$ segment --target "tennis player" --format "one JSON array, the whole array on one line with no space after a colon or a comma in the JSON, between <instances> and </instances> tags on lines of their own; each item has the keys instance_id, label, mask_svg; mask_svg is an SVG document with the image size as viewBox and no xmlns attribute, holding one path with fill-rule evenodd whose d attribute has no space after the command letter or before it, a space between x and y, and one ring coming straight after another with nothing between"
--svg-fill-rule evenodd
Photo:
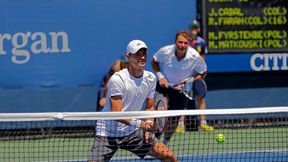
<instances>
[{"instance_id":1,"label":"tennis player","mask_svg":"<svg viewBox=\"0 0 288 162\"><path fill-rule=\"evenodd\" d=\"M104 76L101 81L101 83L98 89L97 107L96 111L101 111L104 106L106 102L107 95L108 89L107 90L108 81L114 73L119 71L123 69L128 67L128 60L126 56L126 54L124 54L112 64L108 71Z\"/></svg>"},{"instance_id":2,"label":"tennis player","mask_svg":"<svg viewBox=\"0 0 288 162\"><path fill-rule=\"evenodd\" d=\"M195 79L204 78L206 74L207 68L205 61L201 57L199 53L193 48L190 45L190 32L182 30L177 33L175 39L175 44L165 46L159 49L154 55L152 61L152 66L156 73L156 75L159 81L157 87L157 92L158 92L168 97L168 110L178 110L191 109L195 109L196 107L194 100L190 100L182 93L178 89L170 85L174 85L180 83L187 78L192 77ZM169 118L170 123L166 123L170 126L166 126L166 130L164 134L164 144L167 144L175 131L179 121L179 117ZM186 125L191 125L193 124L188 122L196 122L191 120L191 117L186 117Z\"/></svg>"},{"instance_id":3,"label":"tennis player","mask_svg":"<svg viewBox=\"0 0 288 162\"><path fill-rule=\"evenodd\" d=\"M118 149L124 149L132 152L141 158L143 158L148 154L160 160L172 162L177 161L175 157L168 147L162 143L154 136L149 136L149 132L153 131L153 123L151 119L145 121L134 119L128 119L126 120L103 120L97 121L96 134L94 141L89 157L89 162L105 162L110 160ZM146 103L145 110L154 110L154 96L156 84L156 78L153 73L145 70L147 55L147 46L142 40L133 40L128 44L127 49L128 67L114 74L108 82L108 99L102 111L107 112L141 111L145 101Z\"/></svg>"},{"instance_id":4,"label":"tennis player","mask_svg":"<svg viewBox=\"0 0 288 162\"><path fill-rule=\"evenodd\" d=\"M190 45L198 52L205 62L206 60L206 56L208 52L205 40L201 37L200 38L199 34L201 30L200 28L200 24L197 20L193 20L189 25L189 29L191 34L191 41ZM213 131L214 129L213 127L207 124L206 117L205 115L200 115L200 128L205 131ZM199 109L206 109L206 103L205 98L198 98L198 101Z\"/></svg>"}]
</instances>

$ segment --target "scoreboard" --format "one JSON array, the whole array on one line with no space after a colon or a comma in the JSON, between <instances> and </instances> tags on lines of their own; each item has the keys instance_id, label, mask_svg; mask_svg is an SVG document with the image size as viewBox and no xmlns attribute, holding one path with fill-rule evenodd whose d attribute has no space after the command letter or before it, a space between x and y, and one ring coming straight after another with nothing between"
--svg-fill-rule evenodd
<instances>
[{"instance_id":1,"label":"scoreboard","mask_svg":"<svg viewBox=\"0 0 288 162\"><path fill-rule=\"evenodd\" d=\"M288 27L287 16L288 0L209 0L204 0L203 3L202 13L203 27L203 36L207 43L209 53L230 53L256 53L260 52L265 53L288 52Z\"/></svg>"}]
</instances>

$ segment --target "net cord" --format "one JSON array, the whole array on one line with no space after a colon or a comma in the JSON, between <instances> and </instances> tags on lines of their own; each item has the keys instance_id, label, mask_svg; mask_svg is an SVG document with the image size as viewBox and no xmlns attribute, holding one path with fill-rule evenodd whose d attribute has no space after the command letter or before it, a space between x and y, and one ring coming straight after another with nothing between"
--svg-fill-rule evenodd
<instances>
[{"instance_id":1,"label":"net cord","mask_svg":"<svg viewBox=\"0 0 288 162\"><path fill-rule=\"evenodd\" d=\"M128 119L132 118L141 119L155 117L181 116L184 115L218 115L225 114L223 115L242 114L254 114L259 113L263 114L268 113L288 113L288 107L284 106L282 107L272 107L250 108L244 108L222 109L189 110L157 111L138 111L120 112L122 113L116 112L54 112L32 113L0 113L0 122L17 121L45 121L66 120L111 120Z\"/></svg>"}]
</instances>

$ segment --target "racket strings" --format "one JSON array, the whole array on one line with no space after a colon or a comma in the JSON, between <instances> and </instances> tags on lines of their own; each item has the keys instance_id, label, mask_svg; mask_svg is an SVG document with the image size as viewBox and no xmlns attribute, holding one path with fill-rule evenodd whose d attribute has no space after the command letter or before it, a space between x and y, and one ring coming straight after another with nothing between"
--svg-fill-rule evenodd
<instances>
[{"instance_id":1,"label":"racket strings","mask_svg":"<svg viewBox=\"0 0 288 162\"><path fill-rule=\"evenodd\" d=\"M158 133L160 133L164 131L165 123L165 118L157 118L155 122L154 131Z\"/></svg>"},{"instance_id":2,"label":"racket strings","mask_svg":"<svg viewBox=\"0 0 288 162\"><path fill-rule=\"evenodd\" d=\"M162 133L164 131L166 122L166 117L159 117L161 118L157 117L159 118L155 118L154 123L154 132L157 133ZM156 110L164 111L167 110L167 107L165 99L162 98L158 100L156 104Z\"/></svg>"}]
</instances>

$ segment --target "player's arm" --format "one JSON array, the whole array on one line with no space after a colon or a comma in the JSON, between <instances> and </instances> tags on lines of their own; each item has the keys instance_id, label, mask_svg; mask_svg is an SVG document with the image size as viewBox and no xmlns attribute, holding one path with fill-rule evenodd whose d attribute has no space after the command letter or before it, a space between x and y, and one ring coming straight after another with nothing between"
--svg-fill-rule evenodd
<instances>
[{"instance_id":1,"label":"player's arm","mask_svg":"<svg viewBox=\"0 0 288 162\"><path fill-rule=\"evenodd\" d=\"M168 88L168 82L164 75L160 72L160 67L158 62L153 58L151 63L153 70L154 70L159 81L159 85L162 87L164 87Z\"/></svg>"},{"instance_id":2,"label":"player's arm","mask_svg":"<svg viewBox=\"0 0 288 162\"><path fill-rule=\"evenodd\" d=\"M194 75L194 79L205 79L207 75L207 72L202 73L204 74L197 74L195 77Z\"/></svg>"},{"instance_id":3,"label":"player's arm","mask_svg":"<svg viewBox=\"0 0 288 162\"><path fill-rule=\"evenodd\" d=\"M138 125L139 128L141 128L146 131L152 131L153 129L153 123L148 122L139 120L127 119L120 119L122 120L117 120L120 122L127 125ZM111 111L114 112L122 112L122 105L123 107L122 100L122 96L111 96L110 100L111 106Z\"/></svg>"},{"instance_id":4,"label":"player's arm","mask_svg":"<svg viewBox=\"0 0 288 162\"><path fill-rule=\"evenodd\" d=\"M122 96L118 95L120 96L112 96L110 97L111 111L114 112L122 112ZM120 119L122 120L117 120L120 122L124 124L130 125L131 123L131 119Z\"/></svg>"},{"instance_id":5,"label":"player's arm","mask_svg":"<svg viewBox=\"0 0 288 162\"><path fill-rule=\"evenodd\" d=\"M123 103L122 98L124 90L125 92L124 86L124 82L120 75L113 74L111 78L108 83L108 87L111 92L111 94L109 96L111 111L114 112L122 112L123 107ZM129 125L131 124L131 119L122 119L124 120L119 120L119 122Z\"/></svg>"},{"instance_id":6,"label":"player's arm","mask_svg":"<svg viewBox=\"0 0 288 162\"><path fill-rule=\"evenodd\" d=\"M123 105L122 100L122 96L118 95L120 96L112 96L110 97L111 111L114 112L122 112L122 107ZM127 125L131 125L132 123L132 119L120 119L122 120L117 120L120 122Z\"/></svg>"}]
</instances>

